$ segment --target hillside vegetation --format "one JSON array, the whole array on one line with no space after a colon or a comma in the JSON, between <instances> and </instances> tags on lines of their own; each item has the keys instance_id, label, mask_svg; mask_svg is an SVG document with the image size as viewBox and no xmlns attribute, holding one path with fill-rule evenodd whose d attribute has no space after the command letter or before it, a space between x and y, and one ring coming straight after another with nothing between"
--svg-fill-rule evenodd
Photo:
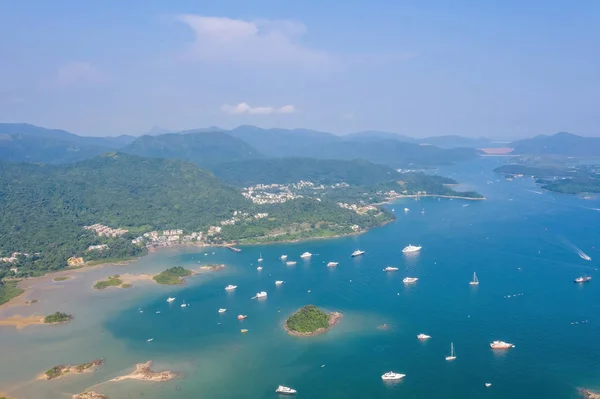
<instances>
[{"instance_id":1,"label":"hillside vegetation","mask_svg":"<svg viewBox=\"0 0 600 399\"><path fill-rule=\"evenodd\" d=\"M224 163L213 168L214 174L223 181L236 186L245 187L258 184L287 184L305 180L320 184L333 184L343 182L353 185L370 185L397 180L401 175L392 168L362 160L324 160L309 158L272 158Z\"/></svg>"},{"instance_id":2,"label":"hillside vegetation","mask_svg":"<svg viewBox=\"0 0 600 399\"><path fill-rule=\"evenodd\" d=\"M45 165L0 163L0 254L7 256L15 251L30 254L20 261L24 271L30 269L39 272L64 268L68 257L85 255L86 259L104 259L130 257L142 254L142 248L130 245L134 232L155 229L177 228L193 230L207 227L229 217L234 210L249 208L251 204L234 189L224 185L211 174L190 163L160 159L146 159L124 154L112 154L77 163L51 166ZM128 228L133 233L117 238L100 238L82 227L95 223ZM108 244L107 250L87 252L88 246L101 243ZM0 264L7 268L11 264Z\"/></svg>"},{"instance_id":3,"label":"hillside vegetation","mask_svg":"<svg viewBox=\"0 0 600 399\"><path fill-rule=\"evenodd\" d=\"M140 156L176 159L190 161L205 168L224 162L260 158L264 156L245 142L222 132L202 132L200 133L172 134L166 134L155 136L146 135L141 137L122 149L123 152Z\"/></svg>"}]
</instances>

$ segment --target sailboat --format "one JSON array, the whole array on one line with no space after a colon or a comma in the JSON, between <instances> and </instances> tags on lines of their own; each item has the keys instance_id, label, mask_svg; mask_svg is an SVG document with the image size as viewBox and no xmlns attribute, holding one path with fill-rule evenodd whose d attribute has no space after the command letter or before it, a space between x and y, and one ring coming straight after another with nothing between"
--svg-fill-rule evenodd
<instances>
[{"instance_id":1,"label":"sailboat","mask_svg":"<svg viewBox=\"0 0 600 399\"><path fill-rule=\"evenodd\" d=\"M451 350L450 355L445 358L447 361L451 361L456 359L456 357L453 344L451 341Z\"/></svg>"},{"instance_id":2,"label":"sailboat","mask_svg":"<svg viewBox=\"0 0 600 399\"><path fill-rule=\"evenodd\" d=\"M425 209L423 208L421 212L423 214L425 214Z\"/></svg>"},{"instance_id":3,"label":"sailboat","mask_svg":"<svg viewBox=\"0 0 600 399\"><path fill-rule=\"evenodd\" d=\"M261 252L258 259L258 262L262 262L263 261L262 254Z\"/></svg>"},{"instance_id":4,"label":"sailboat","mask_svg":"<svg viewBox=\"0 0 600 399\"><path fill-rule=\"evenodd\" d=\"M471 285L478 285L479 283L476 273L474 271L473 280L470 282L468 283Z\"/></svg>"}]
</instances>

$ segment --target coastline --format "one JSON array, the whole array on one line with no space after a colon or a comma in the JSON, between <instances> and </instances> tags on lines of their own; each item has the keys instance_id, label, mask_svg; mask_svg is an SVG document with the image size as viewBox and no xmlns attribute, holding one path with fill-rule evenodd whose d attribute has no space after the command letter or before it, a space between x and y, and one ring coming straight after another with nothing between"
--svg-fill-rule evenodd
<instances>
[{"instance_id":1,"label":"coastline","mask_svg":"<svg viewBox=\"0 0 600 399\"><path fill-rule=\"evenodd\" d=\"M41 280L47 279L52 280L56 277L67 276L68 273L83 273L100 268L111 266L126 266L133 262L137 262L148 254L160 251L166 249L171 249L191 247L206 248L224 247L225 248L241 246L268 245L305 242L316 240L326 240L358 235L363 234L373 229L382 227L396 220L395 216L393 219L386 221L380 225L355 232L324 237L312 237L277 241L265 242L255 242L251 243L237 242L217 243L213 244L205 243L178 243L173 245L156 247L149 247L145 255L120 261L110 261L103 263L94 263L82 267L72 268L67 268L47 273L43 276L39 276L24 278L17 284L17 287L23 289L24 292L5 303L0 305L0 311L10 308L28 305L30 300L28 297L32 284ZM128 273L121 276L126 276L131 280L127 281L123 280L123 284L129 284L133 281L146 281L152 279L152 275L135 275ZM74 279L70 278L66 281ZM62 283L62 281L54 283Z\"/></svg>"},{"instance_id":2,"label":"coastline","mask_svg":"<svg viewBox=\"0 0 600 399\"><path fill-rule=\"evenodd\" d=\"M325 333L329 331L337 325L342 320L343 314L339 312L329 312L329 326L326 328L321 328L309 333L301 333L296 331L290 330L287 326L287 318L283 325L284 329L286 330L289 335L299 337L310 337L318 335Z\"/></svg>"}]
</instances>

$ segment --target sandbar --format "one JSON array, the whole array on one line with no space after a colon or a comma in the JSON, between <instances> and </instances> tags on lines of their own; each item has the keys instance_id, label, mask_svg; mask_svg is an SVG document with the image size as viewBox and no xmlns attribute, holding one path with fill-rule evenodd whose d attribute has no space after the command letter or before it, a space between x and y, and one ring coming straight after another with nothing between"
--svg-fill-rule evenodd
<instances>
[{"instance_id":1,"label":"sandbar","mask_svg":"<svg viewBox=\"0 0 600 399\"><path fill-rule=\"evenodd\" d=\"M579 391L584 398L589 399L600 399L600 394L586 389L579 389Z\"/></svg>"},{"instance_id":2,"label":"sandbar","mask_svg":"<svg viewBox=\"0 0 600 399\"><path fill-rule=\"evenodd\" d=\"M114 378L109 381L114 382L122 381L127 379L131 379L143 381L164 382L171 380L178 376L173 372L168 370L162 371L151 371L152 361L148 361L144 363L137 363L133 372L127 375Z\"/></svg>"},{"instance_id":3,"label":"sandbar","mask_svg":"<svg viewBox=\"0 0 600 399\"><path fill-rule=\"evenodd\" d=\"M44 323L45 316L35 316L37 315L28 316L14 315L0 320L0 326L13 326L17 328L17 329L21 329L31 325L36 325L47 324L49 323Z\"/></svg>"}]
</instances>

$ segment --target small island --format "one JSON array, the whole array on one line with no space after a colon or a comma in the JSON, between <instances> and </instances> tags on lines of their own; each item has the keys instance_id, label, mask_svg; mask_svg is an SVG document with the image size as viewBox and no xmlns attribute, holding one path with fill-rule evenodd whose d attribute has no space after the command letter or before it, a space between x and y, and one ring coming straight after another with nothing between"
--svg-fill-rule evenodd
<instances>
[{"instance_id":1,"label":"small island","mask_svg":"<svg viewBox=\"0 0 600 399\"><path fill-rule=\"evenodd\" d=\"M117 286L121 286L124 282L120 279L120 275L111 275L113 276L109 276L107 280L101 280L96 282L94 286L94 290L95 289L101 290L109 287Z\"/></svg>"},{"instance_id":2,"label":"small island","mask_svg":"<svg viewBox=\"0 0 600 399\"><path fill-rule=\"evenodd\" d=\"M54 278L53 281L58 282L66 281L67 280L71 278L68 276L58 276Z\"/></svg>"},{"instance_id":3,"label":"small island","mask_svg":"<svg viewBox=\"0 0 600 399\"><path fill-rule=\"evenodd\" d=\"M176 266L168 269L153 277L153 278L158 284L173 285L181 284L184 282L184 278L189 276L193 274L193 272L184 268L180 266Z\"/></svg>"},{"instance_id":4,"label":"small island","mask_svg":"<svg viewBox=\"0 0 600 399\"><path fill-rule=\"evenodd\" d=\"M72 395L72 399L108 399L108 397L104 395L96 393L97 392L91 391L86 391L79 394Z\"/></svg>"},{"instance_id":5,"label":"small island","mask_svg":"<svg viewBox=\"0 0 600 399\"><path fill-rule=\"evenodd\" d=\"M324 333L332 328L339 323L342 317L342 313L336 312L327 313L312 305L308 305L301 308L288 318L284 324L284 327L288 334L296 336L313 336Z\"/></svg>"},{"instance_id":6,"label":"small island","mask_svg":"<svg viewBox=\"0 0 600 399\"><path fill-rule=\"evenodd\" d=\"M48 380L59 378L66 375L79 374L93 371L104 363L104 359L96 359L82 364L74 365L58 365L51 368L46 371L40 378Z\"/></svg>"},{"instance_id":7,"label":"small island","mask_svg":"<svg viewBox=\"0 0 600 399\"><path fill-rule=\"evenodd\" d=\"M119 377L114 378L109 381L116 382L128 379L140 380L142 381L165 382L171 380L178 376L173 372L168 370L155 372L151 370L152 361L147 361L146 363L142 363L136 364L135 370L131 373L127 375Z\"/></svg>"},{"instance_id":8,"label":"small island","mask_svg":"<svg viewBox=\"0 0 600 399\"><path fill-rule=\"evenodd\" d=\"M49 315L44 318L44 323L47 324L55 324L66 323L72 320L73 316L72 315L57 311L53 314Z\"/></svg>"}]
</instances>

